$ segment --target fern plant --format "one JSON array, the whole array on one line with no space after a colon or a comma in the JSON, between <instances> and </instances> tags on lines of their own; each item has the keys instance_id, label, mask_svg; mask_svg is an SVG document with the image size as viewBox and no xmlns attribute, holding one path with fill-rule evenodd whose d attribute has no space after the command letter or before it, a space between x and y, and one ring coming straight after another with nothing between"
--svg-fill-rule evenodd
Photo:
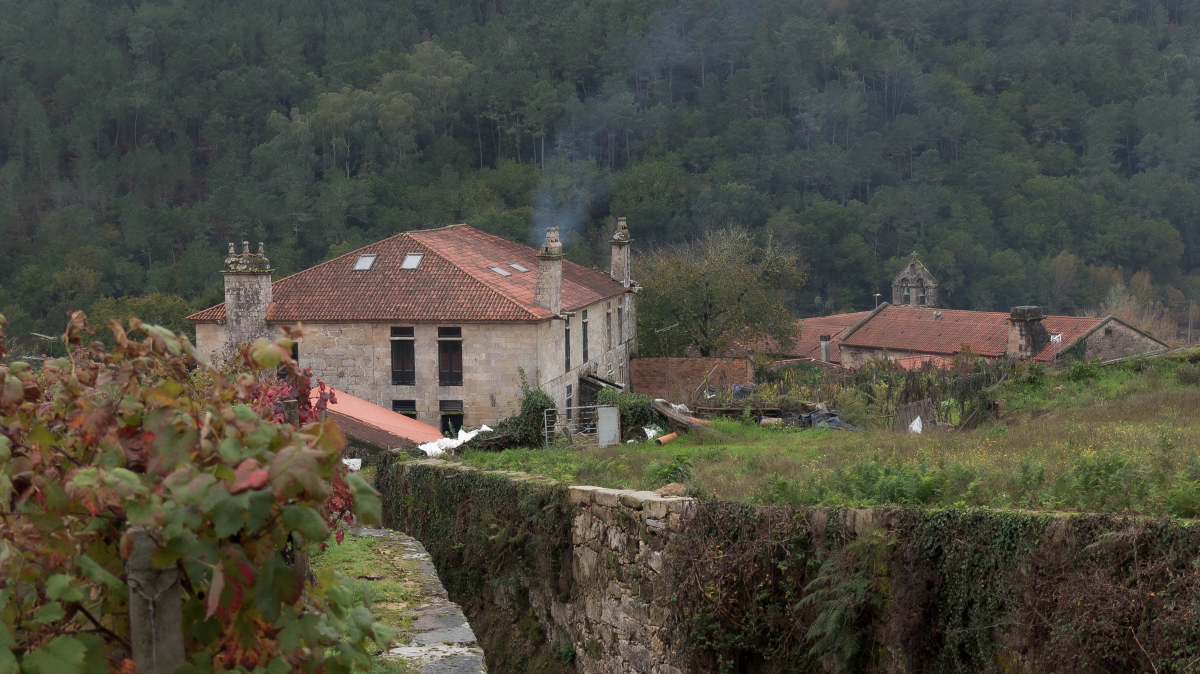
<instances>
[{"instance_id":1,"label":"fern plant","mask_svg":"<svg viewBox=\"0 0 1200 674\"><path fill-rule=\"evenodd\" d=\"M818 611L805 636L813 643L809 654L822 658L837 671L860 671L870 654L862 649L863 633L877 616L885 612L888 590L887 561L896 542L881 527L875 526L868 529L839 552L831 553L821 565L817 575L805 588L807 594L793 607L796 612L811 608Z\"/></svg>"}]
</instances>

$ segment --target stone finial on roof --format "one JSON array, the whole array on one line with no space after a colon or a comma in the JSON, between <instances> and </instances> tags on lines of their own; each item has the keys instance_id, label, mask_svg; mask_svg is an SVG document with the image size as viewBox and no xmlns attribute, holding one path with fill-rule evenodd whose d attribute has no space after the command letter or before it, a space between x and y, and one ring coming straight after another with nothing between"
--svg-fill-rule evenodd
<instances>
[{"instance_id":1,"label":"stone finial on roof","mask_svg":"<svg viewBox=\"0 0 1200 674\"><path fill-rule=\"evenodd\" d=\"M257 254L251 253L249 241L242 241L243 253L237 254L234 242L229 244L229 253L224 263L223 273L271 273L269 260L265 257L265 247L263 242L259 242Z\"/></svg>"},{"instance_id":2,"label":"stone finial on roof","mask_svg":"<svg viewBox=\"0 0 1200 674\"><path fill-rule=\"evenodd\" d=\"M614 242L620 242L627 243L631 241L626 219L623 215L617 219L617 229L612 238Z\"/></svg>"},{"instance_id":3,"label":"stone finial on roof","mask_svg":"<svg viewBox=\"0 0 1200 674\"><path fill-rule=\"evenodd\" d=\"M557 256L561 257L563 255L562 246L559 235L559 227L546 227L546 237L538 255L539 257L548 256Z\"/></svg>"}]
</instances>

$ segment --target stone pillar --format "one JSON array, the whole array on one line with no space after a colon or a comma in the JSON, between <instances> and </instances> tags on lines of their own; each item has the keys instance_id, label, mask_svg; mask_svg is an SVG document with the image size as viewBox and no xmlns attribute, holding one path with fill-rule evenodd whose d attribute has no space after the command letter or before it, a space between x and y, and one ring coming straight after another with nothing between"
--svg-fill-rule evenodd
<instances>
[{"instance_id":1,"label":"stone pillar","mask_svg":"<svg viewBox=\"0 0 1200 674\"><path fill-rule=\"evenodd\" d=\"M1022 360L1029 360L1036 356L1050 340L1050 336L1043 323L1043 312L1041 307L1033 306L1019 306L1011 308L1007 343L1006 348L1006 356L1009 361Z\"/></svg>"},{"instance_id":2,"label":"stone pillar","mask_svg":"<svg viewBox=\"0 0 1200 674\"><path fill-rule=\"evenodd\" d=\"M627 226L626 217L619 217L616 233L612 236L611 247L611 270L610 275L613 280L628 288L631 283L630 250L629 246L632 241Z\"/></svg>"},{"instance_id":3,"label":"stone pillar","mask_svg":"<svg viewBox=\"0 0 1200 674\"><path fill-rule=\"evenodd\" d=\"M244 241L242 254L237 254L231 242L222 273L224 277L225 295L226 344L224 350L226 357L234 357L242 343L248 343L260 338L269 338L272 334L266 322L265 314L272 300L271 270L269 260L265 257L263 243L259 243L257 254L251 254L249 243Z\"/></svg>"},{"instance_id":4,"label":"stone pillar","mask_svg":"<svg viewBox=\"0 0 1200 674\"><path fill-rule=\"evenodd\" d=\"M546 232L546 238L537 256L539 260L539 268L535 291L535 302L557 316L562 310L561 297L562 275L562 260L563 256L558 227L547 227Z\"/></svg>"},{"instance_id":5,"label":"stone pillar","mask_svg":"<svg viewBox=\"0 0 1200 674\"><path fill-rule=\"evenodd\" d=\"M178 567L173 565L166 568L155 568L152 557L157 545L145 530L134 528L131 532L134 542L132 551L126 565L126 574L129 587L129 615L132 650L137 672L141 674L171 674L184 663L185 656L182 627L182 599Z\"/></svg>"}]
</instances>

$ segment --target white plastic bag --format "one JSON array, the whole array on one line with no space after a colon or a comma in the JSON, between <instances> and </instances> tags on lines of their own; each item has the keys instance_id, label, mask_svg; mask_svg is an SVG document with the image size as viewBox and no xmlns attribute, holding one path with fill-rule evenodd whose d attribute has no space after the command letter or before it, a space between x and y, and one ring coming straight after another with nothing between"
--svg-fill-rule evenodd
<instances>
[{"instance_id":1,"label":"white plastic bag","mask_svg":"<svg viewBox=\"0 0 1200 674\"><path fill-rule=\"evenodd\" d=\"M917 416L909 426L909 432L918 434L922 433L923 426L921 417Z\"/></svg>"}]
</instances>

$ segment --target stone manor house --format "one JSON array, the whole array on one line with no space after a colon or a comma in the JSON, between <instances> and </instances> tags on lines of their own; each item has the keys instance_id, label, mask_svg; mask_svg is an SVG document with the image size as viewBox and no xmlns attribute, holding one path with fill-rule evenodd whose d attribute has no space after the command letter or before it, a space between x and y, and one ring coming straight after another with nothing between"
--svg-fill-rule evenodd
<instances>
[{"instance_id":1,"label":"stone manor house","mask_svg":"<svg viewBox=\"0 0 1200 674\"><path fill-rule=\"evenodd\" d=\"M301 366L312 366L315 377L337 389L448 431L463 426L491 425L510 415L519 403L520 371L564 408L590 404L601 387L624 388L629 380L629 359L636 351L635 283L630 278L630 236L624 217L611 240L611 271L607 274L564 260L558 228L548 228L540 251L463 225L401 233L274 282L261 242L255 254L245 242L239 255L232 247L224 266L225 302L192 315L198 350L214 360L231 357L241 345L260 337L273 337L281 324L301 324L316 331L298 342L295 354Z\"/></svg>"}]
</instances>

